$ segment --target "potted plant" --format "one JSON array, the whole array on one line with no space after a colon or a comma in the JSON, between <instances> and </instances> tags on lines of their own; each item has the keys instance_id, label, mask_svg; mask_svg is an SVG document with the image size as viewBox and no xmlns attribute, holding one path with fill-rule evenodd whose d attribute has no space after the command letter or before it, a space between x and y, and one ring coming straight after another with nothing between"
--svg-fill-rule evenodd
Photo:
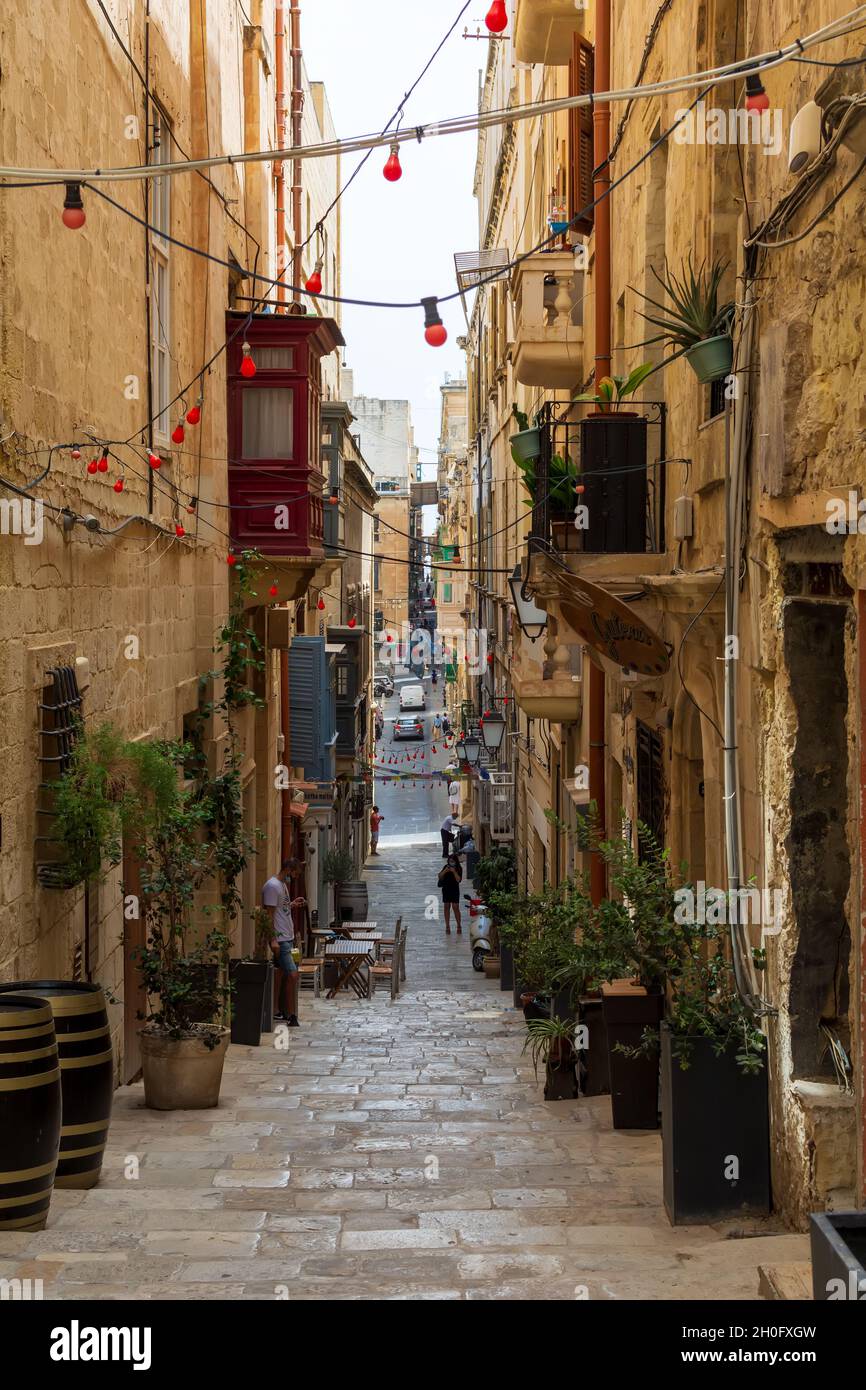
<instances>
[{"instance_id":1,"label":"potted plant","mask_svg":"<svg viewBox=\"0 0 866 1390\"><path fill-rule=\"evenodd\" d=\"M555 1017L529 1019L527 1026L527 1034L523 1051L529 1049L537 1081L539 1065L543 1061L545 1068L544 1100L575 1099L579 1094L577 1081L574 1020Z\"/></svg>"},{"instance_id":2,"label":"potted plant","mask_svg":"<svg viewBox=\"0 0 866 1390\"><path fill-rule=\"evenodd\" d=\"M362 881L353 881L352 876L355 871L354 860L347 850L331 849L326 852L322 861L322 881L333 885L334 893L334 918L338 923L344 920L350 920L355 909L349 897L357 896L359 904L366 904L367 898L366 884ZM350 882L355 887L363 888L363 895L349 892ZM361 917L366 916L365 905Z\"/></svg>"},{"instance_id":3,"label":"potted plant","mask_svg":"<svg viewBox=\"0 0 866 1390\"><path fill-rule=\"evenodd\" d=\"M720 301L720 285L729 264L718 257L709 266L702 262L696 272L690 255L679 276L673 273L663 277L653 267L653 274L667 296L669 303L660 303L639 291L640 297L659 313L641 315L648 323L663 330L644 345L661 342L671 345L675 350L665 361L670 362L683 354L701 383L709 383L731 373L733 358L732 328L735 310L733 300Z\"/></svg>"},{"instance_id":4,"label":"potted plant","mask_svg":"<svg viewBox=\"0 0 866 1390\"><path fill-rule=\"evenodd\" d=\"M512 459L519 466L538 458L541 452L540 431L537 427L530 427L528 415L517 407L515 402L512 407L512 413L519 430L510 437Z\"/></svg>"},{"instance_id":5,"label":"potted plant","mask_svg":"<svg viewBox=\"0 0 866 1390\"><path fill-rule=\"evenodd\" d=\"M503 918L507 916L516 882L516 870L514 852L510 845L494 845L488 855L479 857L472 879L475 890L490 911L499 942L501 989L513 989L513 953L511 945L500 929Z\"/></svg>"},{"instance_id":6,"label":"potted plant","mask_svg":"<svg viewBox=\"0 0 866 1390\"><path fill-rule=\"evenodd\" d=\"M601 378L593 391L575 397L573 403L593 403L598 409L580 421L580 441L582 501L586 508L587 526L569 538L580 540L584 551L598 553L644 553L647 543L647 419L638 412L624 409L639 388L656 369L653 363L642 363L625 375Z\"/></svg>"},{"instance_id":7,"label":"potted plant","mask_svg":"<svg viewBox=\"0 0 866 1390\"><path fill-rule=\"evenodd\" d=\"M678 970L670 972L668 1017L661 1027L661 1091L664 1203L671 1224L697 1224L746 1215L767 1215L770 1209L769 1104L765 1037L738 991L730 957L729 930L726 925L680 923L687 950ZM763 965L763 953L757 952L755 965ZM657 1040L649 1038L650 1051L657 1046Z\"/></svg>"}]
</instances>

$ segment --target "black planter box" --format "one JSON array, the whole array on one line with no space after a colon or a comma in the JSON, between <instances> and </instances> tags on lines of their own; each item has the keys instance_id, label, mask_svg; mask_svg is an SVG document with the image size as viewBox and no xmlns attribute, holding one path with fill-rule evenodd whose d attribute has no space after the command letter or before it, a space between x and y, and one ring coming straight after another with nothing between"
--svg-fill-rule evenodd
<instances>
[{"instance_id":1,"label":"black planter box","mask_svg":"<svg viewBox=\"0 0 866 1390\"><path fill-rule=\"evenodd\" d=\"M647 1028L658 1028L664 1009L664 995L635 989L624 993L615 992L615 984L604 987L602 993L604 1022L607 1034L613 1129L658 1129L658 1091L659 1061L657 1051L633 1058L617 1050L618 1043L629 1048L638 1047Z\"/></svg>"},{"instance_id":2,"label":"black planter box","mask_svg":"<svg viewBox=\"0 0 866 1390\"><path fill-rule=\"evenodd\" d=\"M261 1030L263 1034L273 1033L274 1029L275 1000L274 979L275 972L273 961L266 962L268 974L264 989Z\"/></svg>"},{"instance_id":3,"label":"black planter box","mask_svg":"<svg viewBox=\"0 0 866 1390\"><path fill-rule=\"evenodd\" d=\"M588 511L588 528L581 532L584 551L596 553L643 553L646 549L647 527L647 419L613 413L591 416L581 421L581 469L584 476L585 492L580 499Z\"/></svg>"},{"instance_id":4,"label":"black planter box","mask_svg":"<svg viewBox=\"0 0 866 1390\"><path fill-rule=\"evenodd\" d=\"M866 1301L866 1211L854 1211L814 1214L810 1215L810 1231L813 1297L814 1301Z\"/></svg>"},{"instance_id":5,"label":"black planter box","mask_svg":"<svg viewBox=\"0 0 866 1390\"><path fill-rule=\"evenodd\" d=\"M514 965L513 948L500 941L500 990L505 991L512 991L514 987Z\"/></svg>"},{"instance_id":6,"label":"black planter box","mask_svg":"<svg viewBox=\"0 0 866 1390\"><path fill-rule=\"evenodd\" d=\"M740 1216L763 1216L770 1212L769 1109L766 1065L756 1074L744 1074L737 1065L734 1049L717 1056L709 1039L701 1037L690 1038L689 1068L683 1070L673 1052L673 1036L668 1025L661 1025L661 1065L663 1192L665 1209L672 1224L699 1224Z\"/></svg>"},{"instance_id":7,"label":"black planter box","mask_svg":"<svg viewBox=\"0 0 866 1390\"><path fill-rule=\"evenodd\" d=\"M607 1032L605 1025L602 1000L600 996L582 996L579 1001L578 1022L587 1028L587 1048L579 1053L579 1071L582 1095L610 1094L610 1069Z\"/></svg>"},{"instance_id":8,"label":"black planter box","mask_svg":"<svg viewBox=\"0 0 866 1390\"><path fill-rule=\"evenodd\" d=\"M570 1047L562 1058L555 1063L550 1061L546 1065L544 1096L545 1101L553 1101L578 1098L579 1092L576 1068L576 1055Z\"/></svg>"},{"instance_id":9,"label":"black planter box","mask_svg":"<svg viewBox=\"0 0 866 1390\"><path fill-rule=\"evenodd\" d=\"M265 1005L265 992L271 980L272 967L269 962L232 959L230 963L230 974L233 985L232 1002L231 1042L251 1046L259 1046L261 1042L263 1013Z\"/></svg>"}]
</instances>

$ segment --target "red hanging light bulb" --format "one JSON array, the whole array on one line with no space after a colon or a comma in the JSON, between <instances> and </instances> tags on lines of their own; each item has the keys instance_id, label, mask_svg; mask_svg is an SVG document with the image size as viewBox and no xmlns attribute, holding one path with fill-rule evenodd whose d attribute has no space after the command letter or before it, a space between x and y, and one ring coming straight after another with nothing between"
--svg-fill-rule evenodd
<instances>
[{"instance_id":1,"label":"red hanging light bulb","mask_svg":"<svg viewBox=\"0 0 866 1390\"><path fill-rule=\"evenodd\" d=\"M107 472L108 468L108 449L104 447L102 455L98 461L97 466L99 472Z\"/></svg>"},{"instance_id":2,"label":"red hanging light bulb","mask_svg":"<svg viewBox=\"0 0 866 1390\"><path fill-rule=\"evenodd\" d=\"M485 18L485 23L490 33L501 34L507 26L507 14L505 0L494 0Z\"/></svg>"},{"instance_id":3,"label":"red hanging light bulb","mask_svg":"<svg viewBox=\"0 0 866 1390\"><path fill-rule=\"evenodd\" d=\"M186 422L191 425L195 425L199 423L201 418L201 407L203 403L203 396L199 395L195 405L186 413Z\"/></svg>"},{"instance_id":4,"label":"red hanging light bulb","mask_svg":"<svg viewBox=\"0 0 866 1390\"><path fill-rule=\"evenodd\" d=\"M317 603L317 607L319 611L324 611L325 607L326 607L324 599L320 596Z\"/></svg>"},{"instance_id":5,"label":"red hanging light bulb","mask_svg":"<svg viewBox=\"0 0 866 1390\"><path fill-rule=\"evenodd\" d=\"M746 99L745 103L746 109L750 111L763 112L769 108L769 99L758 74L751 74L746 77Z\"/></svg>"},{"instance_id":6,"label":"red hanging light bulb","mask_svg":"<svg viewBox=\"0 0 866 1390\"><path fill-rule=\"evenodd\" d=\"M399 144L395 142L391 144L389 156L383 169L383 175L386 180L390 182L396 182L401 178L403 173L399 155Z\"/></svg>"},{"instance_id":7,"label":"red hanging light bulb","mask_svg":"<svg viewBox=\"0 0 866 1390\"><path fill-rule=\"evenodd\" d=\"M269 589L269 593L271 597L276 597L278 593L278 587L276 583L272 583Z\"/></svg>"},{"instance_id":8,"label":"red hanging light bulb","mask_svg":"<svg viewBox=\"0 0 866 1390\"><path fill-rule=\"evenodd\" d=\"M67 183L62 215L63 224L70 230L78 230L84 225L86 218L80 191L80 185L76 183Z\"/></svg>"},{"instance_id":9,"label":"red hanging light bulb","mask_svg":"<svg viewBox=\"0 0 866 1390\"><path fill-rule=\"evenodd\" d=\"M148 458L148 462L151 469L158 470L161 466L161 461L160 457L152 453L149 453Z\"/></svg>"},{"instance_id":10,"label":"red hanging light bulb","mask_svg":"<svg viewBox=\"0 0 866 1390\"><path fill-rule=\"evenodd\" d=\"M175 533L178 538L183 538L185 535L185 529L181 523L177 523L175 527Z\"/></svg>"},{"instance_id":11,"label":"red hanging light bulb","mask_svg":"<svg viewBox=\"0 0 866 1390\"><path fill-rule=\"evenodd\" d=\"M195 514L197 503L197 497L192 497L189 503L186 508L187 512L191 514Z\"/></svg>"},{"instance_id":12,"label":"red hanging light bulb","mask_svg":"<svg viewBox=\"0 0 866 1390\"><path fill-rule=\"evenodd\" d=\"M91 460L87 465L87 472L92 475L96 474L98 468L98 464L97 460Z\"/></svg>"},{"instance_id":13,"label":"red hanging light bulb","mask_svg":"<svg viewBox=\"0 0 866 1390\"><path fill-rule=\"evenodd\" d=\"M237 557L233 553L229 553L226 558L226 561L229 567L234 567L237 562Z\"/></svg>"},{"instance_id":14,"label":"red hanging light bulb","mask_svg":"<svg viewBox=\"0 0 866 1390\"><path fill-rule=\"evenodd\" d=\"M435 347L443 346L447 339L447 332L438 311L438 300L436 296L422 298L421 302L425 313L425 339L428 344Z\"/></svg>"},{"instance_id":15,"label":"red hanging light bulb","mask_svg":"<svg viewBox=\"0 0 866 1390\"><path fill-rule=\"evenodd\" d=\"M71 452L71 458L75 461L80 460L81 456L81 452L79 448L74 448Z\"/></svg>"},{"instance_id":16,"label":"red hanging light bulb","mask_svg":"<svg viewBox=\"0 0 866 1390\"><path fill-rule=\"evenodd\" d=\"M305 284L305 288L309 293L319 295L323 289L321 272L323 268L323 260L317 259L313 272Z\"/></svg>"},{"instance_id":17,"label":"red hanging light bulb","mask_svg":"<svg viewBox=\"0 0 866 1390\"><path fill-rule=\"evenodd\" d=\"M354 629L356 625L356 619L352 616L348 621L348 626L350 629Z\"/></svg>"},{"instance_id":18,"label":"red hanging light bulb","mask_svg":"<svg viewBox=\"0 0 866 1390\"><path fill-rule=\"evenodd\" d=\"M246 341L242 345L242 359L239 370L241 375L246 379L250 379L256 375L256 365L252 357L250 344Z\"/></svg>"},{"instance_id":19,"label":"red hanging light bulb","mask_svg":"<svg viewBox=\"0 0 866 1390\"><path fill-rule=\"evenodd\" d=\"M113 486L113 490L118 494L122 492L124 488L124 480L122 476L114 482Z\"/></svg>"},{"instance_id":20,"label":"red hanging light bulb","mask_svg":"<svg viewBox=\"0 0 866 1390\"><path fill-rule=\"evenodd\" d=\"M185 435L184 436L183 417L181 417L171 436L172 441L177 444L183 443Z\"/></svg>"}]
</instances>

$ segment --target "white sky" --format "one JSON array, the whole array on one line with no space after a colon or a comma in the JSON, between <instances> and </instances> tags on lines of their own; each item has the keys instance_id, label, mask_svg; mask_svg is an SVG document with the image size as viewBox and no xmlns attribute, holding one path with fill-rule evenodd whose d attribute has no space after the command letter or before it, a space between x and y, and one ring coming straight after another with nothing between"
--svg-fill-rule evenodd
<instances>
[{"instance_id":1,"label":"white sky","mask_svg":"<svg viewBox=\"0 0 866 1390\"><path fill-rule=\"evenodd\" d=\"M477 136L473 133L400 146L403 179L392 185L381 176L388 150L376 150L343 199L343 294L356 297L405 301L456 290L452 254L477 246L477 207L472 191ZM461 9L460 0L301 0L301 40L309 78L324 81L339 137L380 131ZM357 394L411 400L416 442L423 447L421 462L433 463L438 433L441 382L446 371L463 374L466 356L456 347L456 337L467 330L459 299L440 310L450 337L442 348L433 349L424 342L422 309L380 310L345 306L343 320L346 364L354 369ZM479 71L487 60L487 40L462 39L465 24L474 32L490 5L476 0L405 108L404 126L476 111ZM360 155L343 158L343 183Z\"/></svg>"}]
</instances>

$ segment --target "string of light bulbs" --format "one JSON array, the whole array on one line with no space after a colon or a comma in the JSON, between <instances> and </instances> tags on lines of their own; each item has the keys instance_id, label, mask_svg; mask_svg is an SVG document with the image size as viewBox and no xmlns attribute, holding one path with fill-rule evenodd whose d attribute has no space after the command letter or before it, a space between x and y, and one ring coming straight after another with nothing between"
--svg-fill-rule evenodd
<instances>
[{"instance_id":1,"label":"string of light bulbs","mask_svg":"<svg viewBox=\"0 0 866 1390\"><path fill-rule=\"evenodd\" d=\"M465 133L583 107L607 105L677 93L708 84L712 86L740 77L745 78L797 60L811 49L853 32L866 24L866 5L860 5L810 34L762 54L715 67L639 86L551 99L415 125L403 131L370 134L310 145L242 152L150 165L69 169L60 170L41 167L0 166L0 178L42 181L46 184L111 182L170 177L199 170L256 163L331 158L384 146Z\"/></svg>"}]
</instances>

